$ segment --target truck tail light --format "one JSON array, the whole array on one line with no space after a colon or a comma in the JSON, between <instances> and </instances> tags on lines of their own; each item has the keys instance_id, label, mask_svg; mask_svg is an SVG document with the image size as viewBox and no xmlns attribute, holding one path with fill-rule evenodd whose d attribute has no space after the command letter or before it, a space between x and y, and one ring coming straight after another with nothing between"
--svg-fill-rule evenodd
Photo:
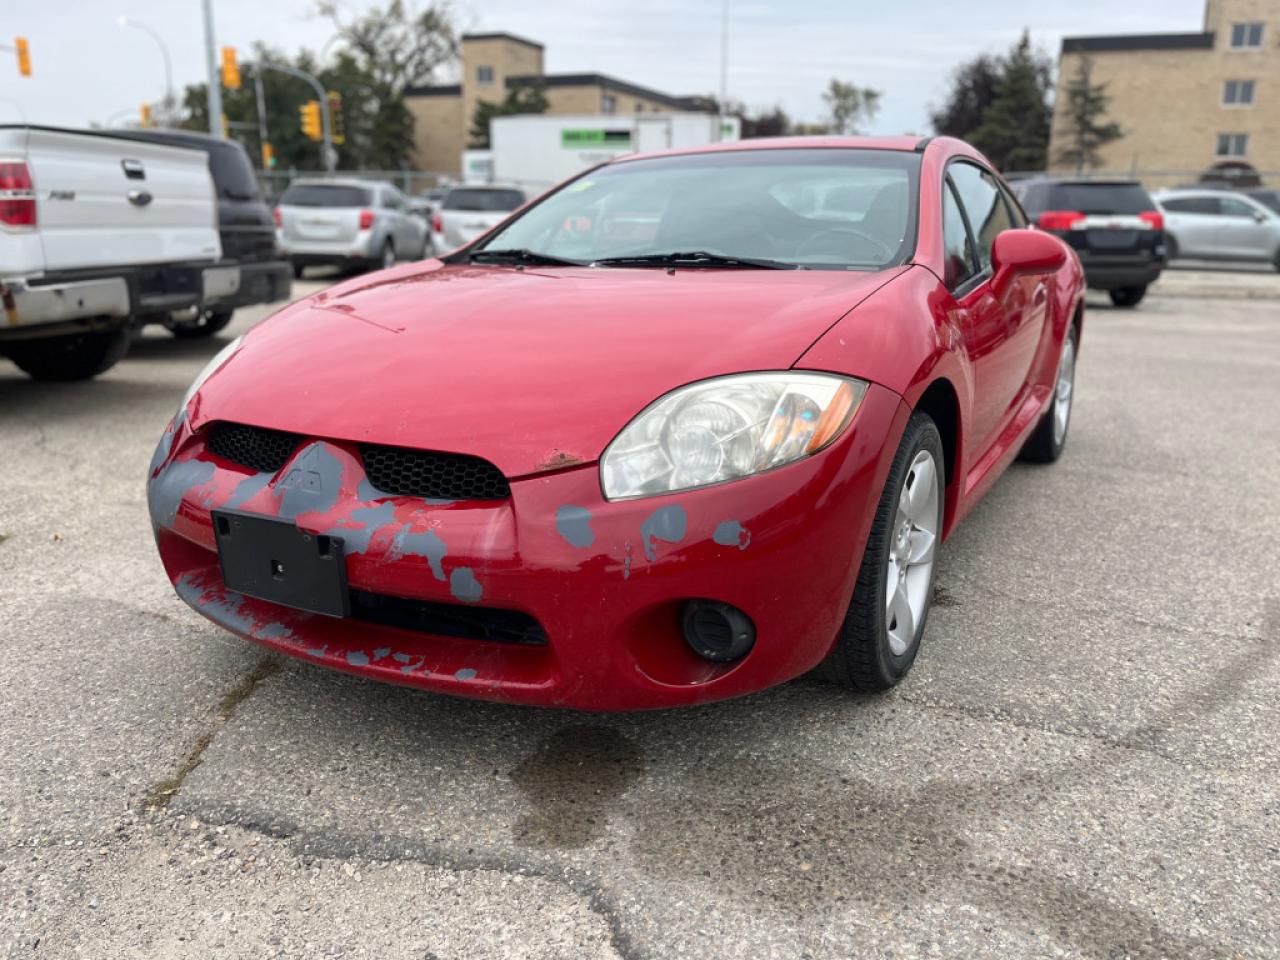
<instances>
[{"instance_id":1,"label":"truck tail light","mask_svg":"<svg viewBox=\"0 0 1280 960\"><path fill-rule=\"evenodd\" d=\"M433 214L431 221L431 227L434 232L439 233L443 233L443 222L442 215L439 211Z\"/></svg>"},{"instance_id":2,"label":"truck tail light","mask_svg":"<svg viewBox=\"0 0 1280 960\"><path fill-rule=\"evenodd\" d=\"M26 162L13 160L0 160L0 224L11 227L26 228L34 228L37 223L36 203L32 179Z\"/></svg>"},{"instance_id":3,"label":"truck tail light","mask_svg":"<svg viewBox=\"0 0 1280 960\"><path fill-rule=\"evenodd\" d=\"M1050 230L1069 231L1075 229L1082 229L1084 225L1085 214L1075 211L1045 211L1039 216L1038 224L1041 229Z\"/></svg>"},{"instance_id":4,"label":"truck tail light","mask_svg":"<svg viewBox=\"0 0 1280 960\"><path fill-rule=\"evenodd\" d=\"M275 226L278 228L282 228L282 215L279 207L273 207L272 211L272 215Z\"/></svg>"},{"instance_id":5,"label":"truck tail light","mask_svg":"<svg viewBox=\"0 0 1280 960\"><path fill-rule=\"evenodd\" d=\"M1164 226L1162 213L1155 211L1146 211L1138 214L1139 218L1153 230L1163 230Z\"/></svg>"},{"instance_id":6,"label":"truck tail light","mask_svg":"<svg viewBox=\"0 0 1280 960\"><path fill-rule=\"evenodd\" d=\"M372 227L374 220L374 214L372 210L367 209L360 211L359 222L359 230L367 230Z\"/></svg>"}]
</instances>

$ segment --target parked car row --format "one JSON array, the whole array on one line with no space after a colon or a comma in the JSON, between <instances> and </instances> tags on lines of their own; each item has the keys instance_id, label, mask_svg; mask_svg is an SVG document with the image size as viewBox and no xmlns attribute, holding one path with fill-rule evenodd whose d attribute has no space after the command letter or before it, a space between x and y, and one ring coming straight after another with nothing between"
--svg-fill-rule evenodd
<instances>
[{"instance_id":1,"label":"parked car row","mask_svg":"<svg viewBox=\"0 0 1280 960\"><path fill-rule=\"evenodd\" d=\"M1168 258L1183 257L1211 260L1254 261L1271 263L1280 271L1280 192L1274 190L1226 191L1207 188L1182 188L1155 192L1155 197L1164 214Z\"/></svg>"},{"instance_id":2,"label":"parked car row","mask_svg":"<svg viewBox=\"0 0 1280 960\"><path fill-rule=\"evenodd\" d=\"M0 125L0 298L5 316L0 328L0 352L37 380L82 380L108 369L126 353L134 327L144 323L162 323L177 336L207 336L226 326L238 306L288 299L292 280L288 263L277 255L269 211L261 199L248 157L239 145L183 131L81 131L22 124Z\"/></svg>"}]
</instances>

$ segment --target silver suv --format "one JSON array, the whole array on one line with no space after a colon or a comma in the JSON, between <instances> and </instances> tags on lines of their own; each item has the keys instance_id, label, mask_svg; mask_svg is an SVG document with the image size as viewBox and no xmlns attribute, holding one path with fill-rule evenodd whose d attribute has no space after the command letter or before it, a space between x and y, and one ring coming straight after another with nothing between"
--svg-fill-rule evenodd
<instances>
[{"instance_id":1,"label":"silver suv","mask_svg":"<svg viewBox=\"0 0 1280 960\"><path fill-rule=\"evenodd\" d=\"M469 243L507 219L510 213L523 205L527 198L523 190L515 187L492 185L460 185L449 190L432 216L432 243L435 254L442 254Z\"/></svg>"},{"instance_id":2,"label":"silver suv","mask_svg":"<svg viewBox=\"0 0 1280 960\"><path fill-rule=\"evenodd\" d=\"M427 237L426 226L421 218L412 214L406 196L390 182L327 178L295 180L283 194L274 212L279 248L292 262L295 275L299 277L307 265L325 264L372 269L389 268L399 259L422 259L426 253Z\"/></svg>"},{"instance_id":3,"label":"silver suv","mask_svg":"<svg viewBox=\"0 0 1280 960\"><path fill-rule=\"evenodd\" d=\"M1211 189L1179 189L1155 192L1154 197L1163 212L1168 256L1240 261L1246 260L1270 262L1280 270L1280 214L1252 197L1241 193Z\"/></svg>"}]
</instances>

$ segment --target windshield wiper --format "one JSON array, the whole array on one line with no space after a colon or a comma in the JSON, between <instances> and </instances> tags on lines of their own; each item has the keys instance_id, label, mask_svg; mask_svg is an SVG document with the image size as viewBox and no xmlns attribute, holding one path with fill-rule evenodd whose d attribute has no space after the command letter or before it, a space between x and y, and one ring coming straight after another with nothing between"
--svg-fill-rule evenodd
<instances>
[{"instance_id":1,"label":"windshield wiper","mask_svg":"<svg viewBox=\"0 0 1280 960\"><path fill-rule=\"evenodd\" d=\"M557 257L524 248L518 249L484 249L471 252L467 256L468 262L484 262L573 266L586 266L585 262Z\"/></svg>"},{"instance_id":2,"label":"windshield wiper","mask_svg":"<svg viewBox=\"0 0 1280 960\"><path fill-rule=\"evenodd\" d=\"M703 266L716 267L726 266L765 269L804 269L802 265L767 259L725 255L702 251L683 251L675 252L612 257L594 260L592 266L643 266L647 265L699 267Z\"/></svg>"}]
</instances>

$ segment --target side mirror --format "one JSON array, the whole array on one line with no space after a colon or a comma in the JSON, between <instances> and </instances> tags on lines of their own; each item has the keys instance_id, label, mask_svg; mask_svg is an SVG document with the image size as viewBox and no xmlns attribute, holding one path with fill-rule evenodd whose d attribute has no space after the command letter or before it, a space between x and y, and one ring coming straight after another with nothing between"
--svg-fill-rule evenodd
<instances>
[{"instance_id":1,"label":"side mirror","mask_svg":"<svg viewBox=\"0 0 1280 960\"><path fill-rule=\"evenodd\" d=\"M1261 211L1254 211L1252 215L1253 219L1258 223L1264 223L1269 217Z\"/></svg>"},{"instance_id":2,"label":"side mirror","mask_svg":"<svg viewBox=\"0 0 1280 960\"><path fill-rule=\"evenodd\" d=\"M1009 229L997 235L992 250L993 286L1000 289L1018 275L1051 273L1059 269L1065 264L1067 257L1062 241L1049 233L1028 229Z\"/></svg>"}]
</instances>

